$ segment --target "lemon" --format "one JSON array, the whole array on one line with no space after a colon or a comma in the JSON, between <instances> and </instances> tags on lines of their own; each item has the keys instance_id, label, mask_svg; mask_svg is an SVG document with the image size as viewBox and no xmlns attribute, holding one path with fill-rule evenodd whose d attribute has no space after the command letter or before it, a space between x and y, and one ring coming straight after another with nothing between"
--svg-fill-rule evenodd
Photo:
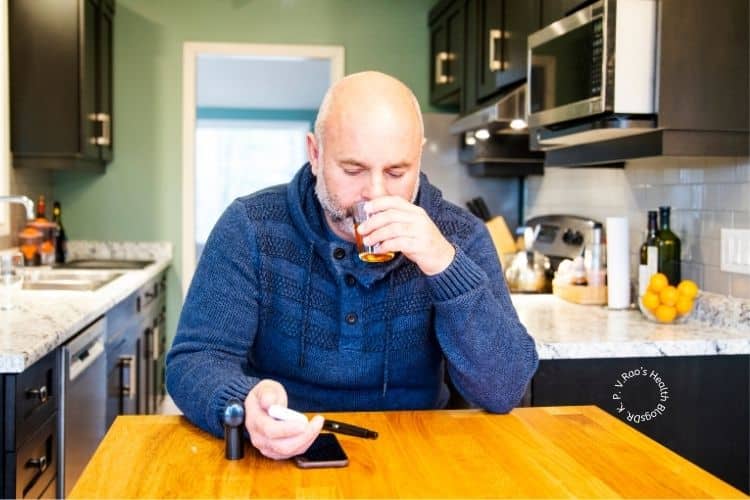
<instances>
[{"instance_id":1,"label":"lemon","mask_svg":"<svg viewBox=\"0 0 750 500\"><path fill-rule=\"evenodd\" d=\"M654 312L655 317L659 322L666 323L670 323L675 319L676 315L676 311L675 307L664 305L659 305Z\"/></svg>"},{"instance_id":2,"label":"lemon","mask_svg":"<svg viewBox=\"0 0 750 500\"><path fill-rule=\"evenodd\" d=\"M671 306L675 305L679 297L679 293L674 286L668 286L663 288L659 294L659 298L662 305Z\"/></svg>"},{"instance_id":3,"label":"lemon","mask_svg":"<svg viewBox=\"0 0 750 500\"><path fill-rule=\"evenodd\" d=\"M687 296L681 295L678 299L675 305L675 308L678 316L683 316L691 311L693 307L693 300Z\"/></svg>"},{"instance_id":4,"label":"lemon","mask_svg":"<svg viewBox=\"0 0 750 500\"><path fill-rule=\"evenodd\" d=\"M681 296L686 297L690 299L694 299L698 292L698 287L696 283L691 280L682 280L677 287L677 289Z\"/></svg>"},{"instance_id":5,"label":"lemon","mask_svg":"<svg viewBox=\"0 0 750 500\"><path fill-rule=\"evenodd\" d=\"M642 299L643 306L647 308L648 310L653 311L660 305L659 295L651 291L646 291L643 296Z\"/></svg>"},{"instance_id":6,"label":"lemon","mask_svg":"<svg viewBox=\"0 0 750 500\"><path fill-rule=\"evenodd\" d=\"M668 278L662 273L656 273L650 278L648 289L655 293L660 293L663 289L669 285Z\"/></svg>"}]
</instances>

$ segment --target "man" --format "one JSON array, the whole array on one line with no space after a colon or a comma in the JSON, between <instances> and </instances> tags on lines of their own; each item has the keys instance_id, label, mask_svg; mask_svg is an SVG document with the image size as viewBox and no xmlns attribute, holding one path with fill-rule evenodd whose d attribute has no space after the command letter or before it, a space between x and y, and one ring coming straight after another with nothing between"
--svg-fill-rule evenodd
<instances>
[{"instance_id":1,"label":"man","mask_svg":"<svg viewBox=\"0 0 750 500\"><path fill-rule=\"evenodd\" d=\"M378 72L355 73L335 84L324 97L313 134L307 134L308 162L288 185L278 186L235 200L220 218L208 240L184 304L174 344L167 358L167 384L171 397L193 423L218 436L222 431L220 416L229 398L244 400L247 428L252 444L268 457L282 459L304 452L322 429L323 416L316 416L308 423L276 421L266 413L271 404L281 404L303 412L443 408L449 396L444 380L444 369L465 400L493 412L508 412L519 402L538 363L534 343L516 317L489 233L480 221L444 199L419 171L424 128L418 104L411 91L398 80ZM378 244L381 252L397 252L397 257L387 263L373 264L360 261L354 243L351 206L365 199L370 219L357 228L367 244Z\"/></svg>"}]
</instances>

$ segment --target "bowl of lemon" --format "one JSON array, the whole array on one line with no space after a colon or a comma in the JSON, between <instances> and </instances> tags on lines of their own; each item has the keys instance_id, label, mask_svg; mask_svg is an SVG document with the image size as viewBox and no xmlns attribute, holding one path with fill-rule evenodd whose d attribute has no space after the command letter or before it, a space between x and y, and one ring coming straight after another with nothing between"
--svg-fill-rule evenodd
<instances>
[{"instance_id":1,"label":"bowl of lemon","mask_svg":"<svg viewBox=\"0 0 750 500\"><path fill-rule=\"evenodd\" d=\"M649 281L648 288L639 298L639 307L642 313L650 320L662 323L682 323L688 318L694 307L694 303L699 291L697 284L690 280L684 280L675 286L670 284L666 275L662 273L655 273Z\"/></svg>"}]
</instances>

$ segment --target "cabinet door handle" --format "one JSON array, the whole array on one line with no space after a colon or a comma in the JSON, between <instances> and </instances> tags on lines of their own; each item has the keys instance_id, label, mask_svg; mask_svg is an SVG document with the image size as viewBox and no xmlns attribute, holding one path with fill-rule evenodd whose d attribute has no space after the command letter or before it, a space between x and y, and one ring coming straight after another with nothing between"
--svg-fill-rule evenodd
<instances>
[{"instance_id":1,"label":"cabinet door handle","mask_svg":"<svg viewBox=\"0 0 750 500\"><path fill-rule=\"evenodd\" d=\"M491 71L498 71L502 69L502 62L498 60L496 54L497 42L501 39L502 35L501 30L497 29L490 29L489 32L489 55L488 66Z\"/></svg>"},{"instance_id":2,"label":"cabinet door handle","mask_svg":"<svg viewBox=\"0 0 750 500\"><path fill-rule=\"evenodd\" d=\"M128 375L128 385L121 385L121 395L128 396L131 400L135 398L137 389L135 377L136 377L136 372L134 368L135 356L121 356L120 359L121 379L124 383L125 377L122 371L127 368L129 370Z\"/></svg>"},{"instance_id":3,"label":"cabinet door handle","mask_svg":"<svg viewBox=\"0 0 750 500\"><path fill-rule=\"evenodd\" d=\"M99 120L99 114L93 113L88 115L88 117L87 117L89 121L94 123L95 125ZM100 139L99 135L95 135L89 138L89 143L95 145L97 145Z\"/></svg>"},{"instance_id":4,"label":"cabinet door handle","mask_svg":"<svg viewBox=\"0 0 750 500\"><path fill-rule=\"evenodd\" d=\"M111 146L111 122L110 115L106 113L97 113L97 118L102 124L102 136L96 138L96 144L100 146Z\"/></svg>"},{"instance_id":5,"label":"cabinet door handle","mask_svg":"<svg viewBox=\"0 0 750 500\"><path fill-rule=\"evenodd\" d=\"M39 473L43 472L48 468L48 463L46 455L36 458L32 458L27 461L25 465L28 468L37 468Z\"/></svg>"},{"instance_id":6,"label":"cabinet door handle","mask_svg":"<svg viewBox=\"0 0 750 500\"><path fill-rule=\"evenodd\" d=\"M452 61L455 59L455 55L449 52L441 51L436 54L435 69L435 84L447 84L453 82L453 78L450 74L445 74L443 70L443 63L448 61Z\"/></svg>"},{"instance_id":7,"label":"cabinet door handle","mask_svg":"<svg viewBox=\"0 0 750 500\"><path fill-rule=\"evenodd\" d=\"M160 329L157 325L152 332L152 360L158 361L160 354L160 346L159 342L160 338Z\"/></svg>"},{"instance_id":8,"label":"cabinet door handle","mask_svg":"<svg viewBox=\"0 0 750 500\"><path fill-rule=\"evenodd\" d=\"M27 399L38 398L41 404L47 403L48 397L48 390L45 384L37 389L28 389L26 392Z\"/></svg>"}]
</instances>

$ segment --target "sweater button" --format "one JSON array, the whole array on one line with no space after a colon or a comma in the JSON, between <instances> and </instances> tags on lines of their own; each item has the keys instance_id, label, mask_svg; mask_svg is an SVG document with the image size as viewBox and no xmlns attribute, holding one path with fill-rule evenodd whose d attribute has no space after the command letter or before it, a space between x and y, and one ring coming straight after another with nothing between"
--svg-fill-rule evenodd
<instances>
[{"instance_id":1,"label":"sweater button","mask_svg":"<svg viewBox=\"0 0 750 500\"><path fill-rule=\"evenodd\" d=\"M346 254L345 250L339 247L334 250L333 255L335 259L340 260L344 258Z\"/></svg>"},{"instance_id":2,"label":"sweater button","mask_svg":"<svg viewBox=\"0 0 750 500\"><path fill-rule=\"evenodd\" d=\"M345 319L348 324L352 325L356 323L358 319L357 315L354 313L350 313L346 315Z\"/></svg>"},{"instance_id":3,"label":"sweater button","mask_svg":"<svg viewBox=\"0 0 750 500\"><path fill-rule=\"evenodd\" d=\"M356 280L353 275L349 274L347 274L345 278L346 285L353 286L356 284Z\"/></svg>"}]
</instances>

